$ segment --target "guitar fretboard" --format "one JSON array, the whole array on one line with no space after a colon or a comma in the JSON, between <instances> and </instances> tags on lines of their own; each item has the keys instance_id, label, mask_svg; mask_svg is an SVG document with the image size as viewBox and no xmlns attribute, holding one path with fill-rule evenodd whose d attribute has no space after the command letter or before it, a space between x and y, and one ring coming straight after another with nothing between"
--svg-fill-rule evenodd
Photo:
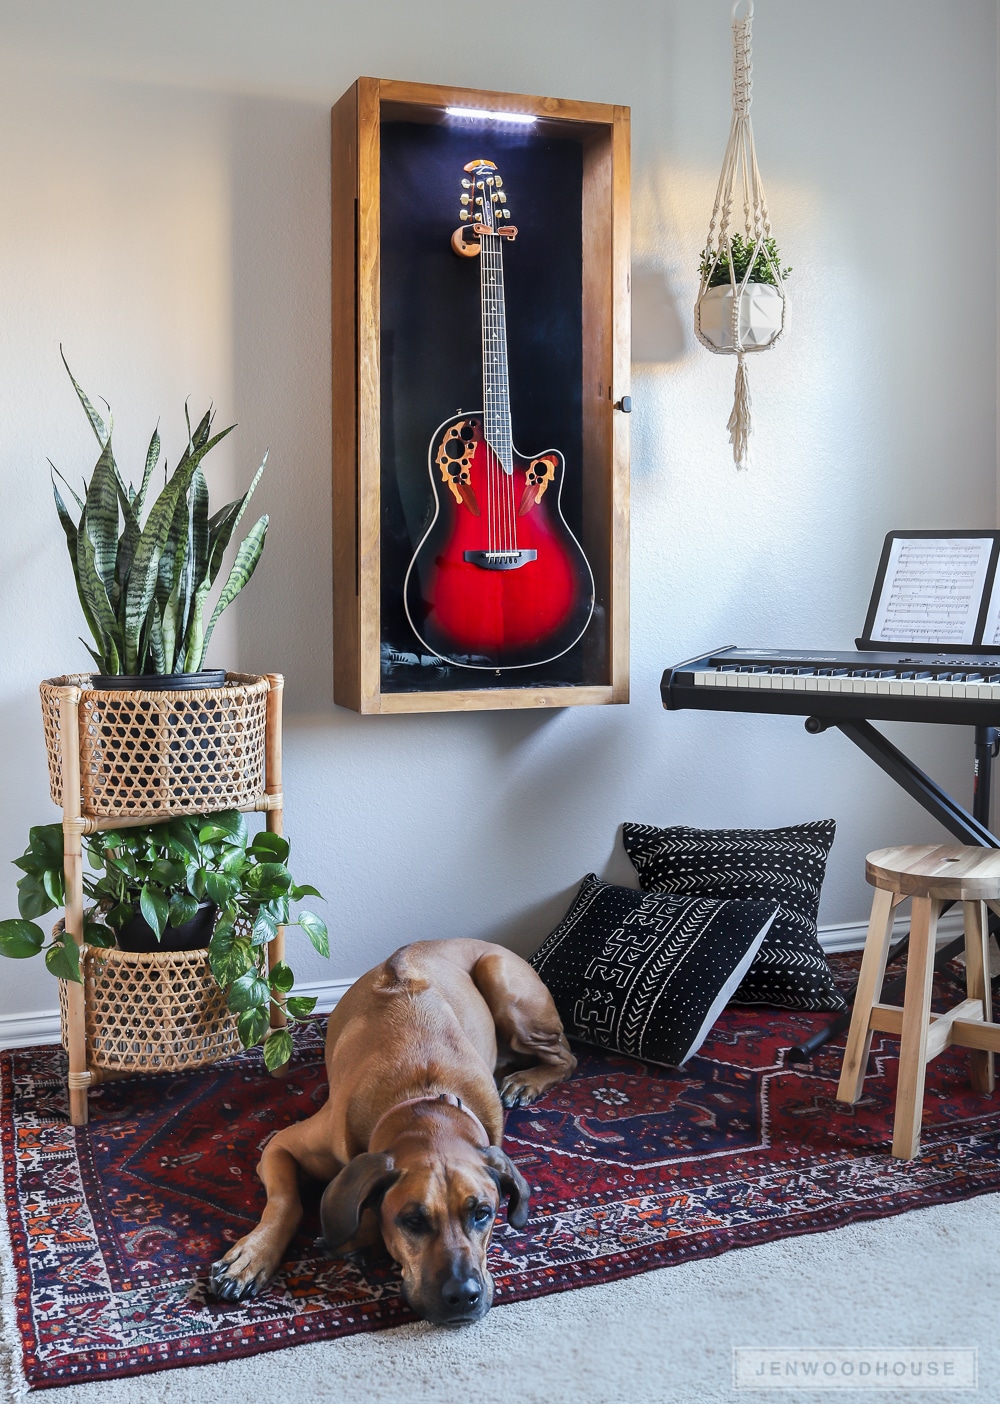
<instances>
[{"instance_id":1,"label":"guitar fretboard","mask_svg":"<svg viewBox=\"0 0 1000 1404\"><path fill-rule=\"evenodd\" d=\"M502 259L500 235L482 234L481 239L480 270L481 274L484 422L485 437L506 473L512 475L513 465Z\"/></svg>"}]
</instances>

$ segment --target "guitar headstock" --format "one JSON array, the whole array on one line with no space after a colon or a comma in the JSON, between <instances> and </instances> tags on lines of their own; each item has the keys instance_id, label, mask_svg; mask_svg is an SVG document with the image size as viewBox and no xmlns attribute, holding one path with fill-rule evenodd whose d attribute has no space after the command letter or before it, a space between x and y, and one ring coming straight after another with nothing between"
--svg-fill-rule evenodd
<instances>
[{"instance_id":1,"label":"guitar headstock","mask_svg":"<svg viewBox=\"0 0 1000 1404\"><path fill-rule=\"evenodd\" d=\"M503 181L493 161L478 159L465 164L459 215L469 232L478 240L484 235L502 235L512 239L516 234L516 228L507 222L511 217ZM462 230L463 241L469 243L466 230Z\"/></svg>"}]
</instances>

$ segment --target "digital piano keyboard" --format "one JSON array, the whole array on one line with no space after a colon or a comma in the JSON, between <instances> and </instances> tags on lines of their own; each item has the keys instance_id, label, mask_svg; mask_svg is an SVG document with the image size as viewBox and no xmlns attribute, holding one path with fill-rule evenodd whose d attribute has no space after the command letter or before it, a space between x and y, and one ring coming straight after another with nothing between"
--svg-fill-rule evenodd
<instances>
[{"instance_id":1,"label":"digital piano keyboard","mask_svg":"<svg viewBox=\"0 0 1000 1404\"><path fill-rule=\"evenodd\" d=\"M1000 655L949 653L814 652L744 649L731 645L665 670L661 684L663 707L799 715L827 720L902 720L994 727L1000 725Z\"/></svg>"}]
</instances>

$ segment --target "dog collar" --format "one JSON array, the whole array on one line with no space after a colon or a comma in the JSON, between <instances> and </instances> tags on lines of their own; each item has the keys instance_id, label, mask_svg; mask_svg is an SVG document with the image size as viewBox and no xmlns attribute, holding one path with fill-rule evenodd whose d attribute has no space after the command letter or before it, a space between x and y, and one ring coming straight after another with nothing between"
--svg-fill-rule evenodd
<instances>
[{"instance_id":1,"label":"dog collar","mask_svg":"<svg viewBox=\"0 0 1000 1404\"><path fill-rule=\"evenodd\" d=\"M490 1137L483 1124L476 1114L462 1102L456 1094L449 1092L444 1092L437 1094L426 1094L410 1098L393 1105L378 1120L369 1137L369 1142L375 1139L376 1134L385 1120L399 1110L403 1108L424 1103L443 1102L456 1108L464 1113L472 1122L482 1139L483 1145L479 1148L486 1149L491 1144Z\"/></svg>"}]
</instances>

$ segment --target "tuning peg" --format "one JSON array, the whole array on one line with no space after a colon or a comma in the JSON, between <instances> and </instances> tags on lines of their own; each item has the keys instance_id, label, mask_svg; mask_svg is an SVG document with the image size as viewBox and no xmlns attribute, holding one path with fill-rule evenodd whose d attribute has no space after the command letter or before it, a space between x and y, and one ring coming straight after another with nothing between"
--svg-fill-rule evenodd
<instances>
[{"instance_id":1,"label":"tuning peg","mask_svg":"<svg viewBox=\"0 0 1000 1404\"><path fill-rule=\"evenodd\" d=\"M462 209L459 213L459 217L461 221L466 221L470 218L468 210Z\"/></svg>"},{"instance_id":2,"label":"tuning peg","mask_svg":"<svg viewBox=\"0 0 1000 1404\"><path fill-rule=\"evenodd\" d=\"M495 178L495 183L498 188L502 187L503 181L501 177L498 174Z\"/></svg>"},{"instance_id":3,"label":"tuning peg","mask_svg":"<svg viewBox=\"0 0 1000 1404\"><path fill-rule=\"evenodd\" d=\"M462 178L461 184L464 189L469 189L471 185L470 179L466 178Z\"/></svg>"},{"instance_id":4,"label":"tuning peg","mask_svg":"<svg viewBox=\"0 0 1000 1404\"><path fill-rule=\"evenodd\" d=\"M497 197L502 204L506 204L507 199L506 194L501 192Z\"/></svg>"},{"instance_id":5,"label":"tuning peg","mask_svg":"<svg viewBox=\"0 0 1000 1404\"><path fill-rule=\"evenodd\" d=\"M506 208L502 208L502 214L504 218L509 219L511 218L511 212Z\"/></svg>"},{"instance_id":6,"label":"tuning peg","mask_svg":"<svg viewBox=\"0 0 1000 1404\"><path fill-rule=\"evenodd\" d=\"M462 194L460 198L460 202L464 207L470 203L470 196L467 194Z\"/></svg>"}]
</instances>

